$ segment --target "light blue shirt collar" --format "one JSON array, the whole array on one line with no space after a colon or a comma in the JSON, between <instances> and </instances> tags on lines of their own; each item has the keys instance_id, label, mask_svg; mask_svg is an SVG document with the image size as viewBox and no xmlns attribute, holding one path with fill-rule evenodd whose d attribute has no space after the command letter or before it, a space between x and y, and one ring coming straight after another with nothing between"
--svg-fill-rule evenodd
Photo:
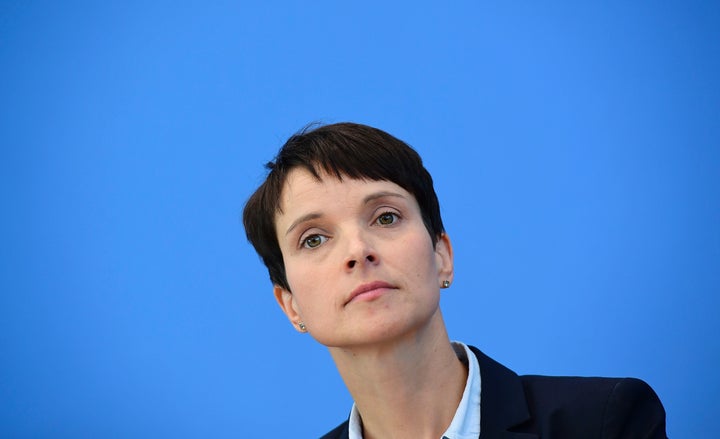
<instances>
[{"instance_id":1,"label":"light blue shirt collar","mask_svg":"<svg viewBox=\"0 0 720 439\"><path fill-rule=\"evenodd\" d=\"M477 439L480 434L480 425L481 383L481 376L477 359L468 346L460 342L453 342L453 346L460 359L468 363L468 375L462 398L449 427L440 439ZM362 432L362 423L360 414L355 404L353 404L349 420L349 439L363 439Z\"/></svg>"}]
</instances>

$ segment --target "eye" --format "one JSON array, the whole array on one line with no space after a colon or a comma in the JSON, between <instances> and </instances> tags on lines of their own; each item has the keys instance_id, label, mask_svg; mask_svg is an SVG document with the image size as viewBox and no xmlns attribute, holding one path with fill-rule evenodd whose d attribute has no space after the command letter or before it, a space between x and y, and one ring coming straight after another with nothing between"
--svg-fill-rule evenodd
<instances>
[{"instance_id":1,"label":"eye","mask_svg":"<svg viewBox=\"0 0 720 439\"><path fill-rule=\"evenodd\" d=\"M385 226L394 224L398 221L399 217L396 213L392 212L385 212L378 216L376 220L377 224Z\"/></svg>"},{"instance_id":2,"label":"eye","mask_svg":"<svg viewBox=\"0 0 720 439\"><path fill-rule=\"evenodd\" d=\"M302 247L306 248L311 249L318 247L327 241L328 237L321 235L315 234L307 237L302 240Z\"/></svg>"}]
</instances>

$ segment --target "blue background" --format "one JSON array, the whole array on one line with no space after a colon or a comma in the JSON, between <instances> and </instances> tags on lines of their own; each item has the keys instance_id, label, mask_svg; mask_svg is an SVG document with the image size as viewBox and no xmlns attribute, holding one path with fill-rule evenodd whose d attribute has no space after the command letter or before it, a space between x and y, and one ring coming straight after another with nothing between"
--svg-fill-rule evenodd
<instances>
[{"instance_id":1,"label":"blue background","mask_svg":"<svg viewBox=\"0 0 720 439\"><path fill-rule=\"evenodd\" d=\"M243 203L264 177L263 167L289 135L310 121L354 121L375 125L407 141L420 152L435 179L445 221L456 251L456 281L441 300L452 338L470 342L520 373L639 376L653 385L668 411L668 434L675 439L714 435L720 403L720 85L720 8L715 1L636 2L402 2L32 2L3 0L0 4L0 256L0 436L4 438L317 437L345 418L352 403L325 348L293 330L275 303L265 269L245 239L240 219Z\"/></svg>"}]
</instances>

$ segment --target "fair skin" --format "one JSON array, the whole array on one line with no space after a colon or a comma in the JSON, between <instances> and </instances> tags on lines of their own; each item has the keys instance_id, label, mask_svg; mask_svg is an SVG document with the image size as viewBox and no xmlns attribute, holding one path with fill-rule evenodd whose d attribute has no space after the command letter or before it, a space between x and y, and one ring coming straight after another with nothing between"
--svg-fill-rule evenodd
<instances>
[{"instance_id":1,"label":"fair skin","mask_svg":"<svg viewBox=\"0 0 720 439\"><path fill-rule=\"evenodd\" d=\"M278 286L274 286L275 297L288 318L296 327L303 322L311 336L328 348L362 416L364 439L391 438L439 438L449 425L461 399L468 371L457 358L448 337L439 307L440 287L445 280L453 281L452 249L449 238L443 234L434 246L422 219L415 197L393 182L357 180L324 175L319 182L308 171L297 168L289 173L282 193L280 209L275 218L277 236L284 260L290 291Z\"/></svg>"}]
</instances>

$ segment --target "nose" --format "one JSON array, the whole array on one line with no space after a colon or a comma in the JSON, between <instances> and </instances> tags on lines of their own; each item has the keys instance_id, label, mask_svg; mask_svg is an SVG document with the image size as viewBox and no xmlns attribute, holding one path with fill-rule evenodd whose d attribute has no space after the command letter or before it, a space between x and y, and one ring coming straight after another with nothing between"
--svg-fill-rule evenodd
<instances>
[{"instance_id":1,"label":"nose","mask_svg":"<svg viewBox=\"0 0 720 439\"><path fill-rule=\"evenodd\" d=\"M369 254L367 255L366 255L364 259L361 258L360 260L366 261L369 263L374 263L376 259L375 255ZM353 269L359 261L355 259L351 259L347 261L347 266L349 269Z\"/></svg>"},{"instance_id":2,"label":"nose","mask_svg":"<svg viewBox=\"0 0 720 439\"><path fill-rule=\"evenodd\" d=\"M345 266L347 270L352 270L367 265L373 265L379 263L379 257L371 241L367 235L361 231L357 231L349 236L349 240L347 254L345 261Z\"/></svg>"}]
</instances>

